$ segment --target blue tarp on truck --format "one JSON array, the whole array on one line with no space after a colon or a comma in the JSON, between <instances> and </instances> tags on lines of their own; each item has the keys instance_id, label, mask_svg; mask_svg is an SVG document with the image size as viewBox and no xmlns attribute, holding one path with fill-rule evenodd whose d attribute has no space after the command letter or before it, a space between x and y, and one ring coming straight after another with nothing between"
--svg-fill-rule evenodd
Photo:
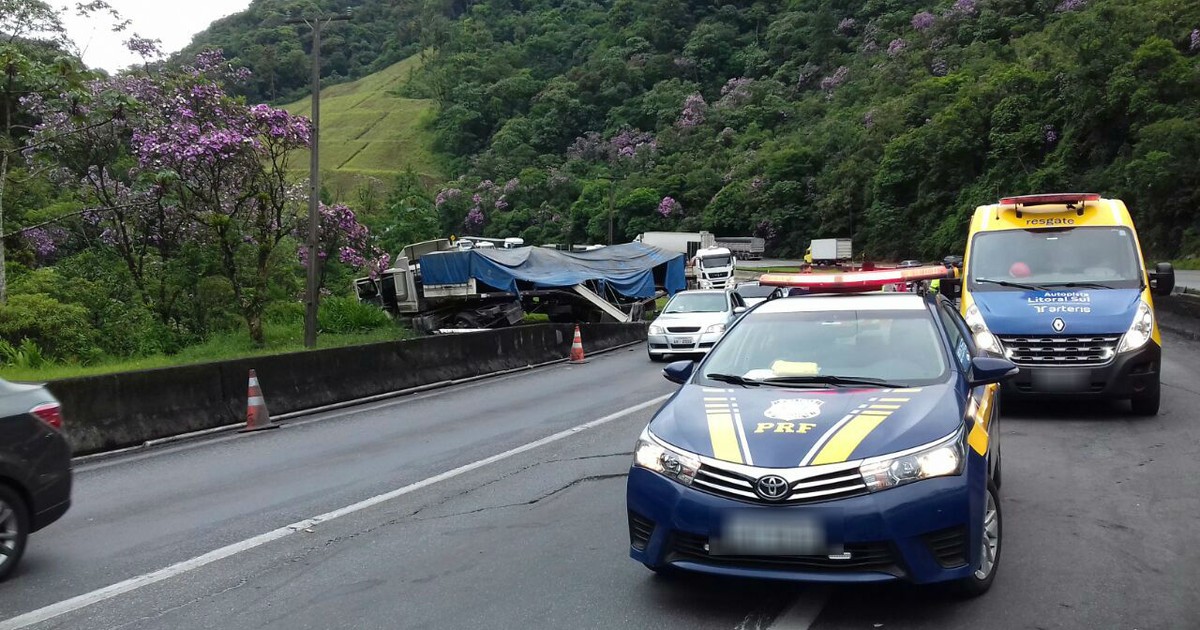
<instances>
[{"instance_id":1,"label":"blue tarp on truck","mask_svg":"<svg viewBox=\"0 0 1200 630\"><path fill-rule=\"evenodd\" d=\"M496 289L519 294L518 282L525 282L537 289L569 287L589 281L603 282L624 297L644 299L654 297L660 285L671 295L686 288L684 254L638 243L628 243L608 246L587 252L573 253L546 248L530 247L511 249L480 249L426 254L420 258L422 281L425 286L466 284L471 278Z\"/></svg>"}]
</instances>

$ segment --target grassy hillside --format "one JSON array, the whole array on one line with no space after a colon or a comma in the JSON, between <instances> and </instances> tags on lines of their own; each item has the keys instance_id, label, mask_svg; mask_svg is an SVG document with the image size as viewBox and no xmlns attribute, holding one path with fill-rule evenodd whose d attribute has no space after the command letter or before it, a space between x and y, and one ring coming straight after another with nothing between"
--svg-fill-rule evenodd
<instances>
[{"instance_id":1,"label":"grassy hillside","mask_svg":"<svg viewBox=\"0 0 1200 630\"><path fill-rule=\"evenodd\" d=\"M435 107L432 100L403 98L397 95L398 90L420 64L419 57L415 56L353 82L331 86L321 92L321 163L323 184L335 195L348 196L362 178L373 177L389 183L409 166L426 181L440 180L441 175L432 149L433 137L426 124ZM311 113L311 98L284 106L290 112L307 116ZM293 168L306 174L310 157L304 152L294 157Z\"/></svg>"}]
</instances>

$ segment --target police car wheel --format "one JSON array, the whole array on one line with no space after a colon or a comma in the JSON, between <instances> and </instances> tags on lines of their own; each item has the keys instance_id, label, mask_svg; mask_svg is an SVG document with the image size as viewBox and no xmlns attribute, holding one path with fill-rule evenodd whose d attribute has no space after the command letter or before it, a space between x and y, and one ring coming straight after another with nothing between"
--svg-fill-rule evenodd
<instances>
[{"instance_id":1,"label":"police car wheel","mask_svg":"<svg viewBox=\"0 0 1200 630\"><path fill-rule=\"evenodd\" d=\"M987 592L990 588L997 572L1001 556L1002 522L999 498L995 485L989 482L986 495L981 555L979 564L971 575L954 583L956 594L963 597L977 597Z\"/></svg>"},{"instance_id":2,"label":"police car wheel","mask_svg":"<svg viewBox=\"0 0 1200 630\"><path fill-rule=\"evenodd\" d=\"M1160 406L1161 391L1160 387L1155 387L1153 393L1146 395L1132 398L1130 402L1133 414L1140 416L1153 416L1158 414Z\"/></svg>"}]
</instances>

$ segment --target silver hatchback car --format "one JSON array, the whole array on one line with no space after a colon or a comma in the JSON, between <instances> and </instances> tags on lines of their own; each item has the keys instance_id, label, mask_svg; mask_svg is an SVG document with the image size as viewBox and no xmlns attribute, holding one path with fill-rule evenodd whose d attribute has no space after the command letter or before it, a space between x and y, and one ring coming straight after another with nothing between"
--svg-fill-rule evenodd
<instances>
[{"instance_id":1,"label":"silver hatchback car","mask_svg":"<svg viewBox=\"0 0 1200 630\"><path fill-rule=\"evenodd\" d=\"M671 354L706 354L724 333L727 327L747 308L744 299L734 291L724 290L694 290L677 293L649 327L647 351L651 361L665 361Z\"/></svg>"}]
</instances>

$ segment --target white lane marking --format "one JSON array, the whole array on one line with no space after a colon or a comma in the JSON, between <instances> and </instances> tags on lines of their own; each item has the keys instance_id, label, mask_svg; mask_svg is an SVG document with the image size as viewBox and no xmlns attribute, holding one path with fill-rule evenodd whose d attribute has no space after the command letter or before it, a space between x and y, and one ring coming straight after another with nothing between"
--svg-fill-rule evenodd
<instances>
[{"instance_id":1,"label":"white lane marking","mask_svg":"<svg viewBox=\"0 0 1200 630\"><path fill-rule=\"evenodd\" d=\"M808 630L816 621L829 598L831 592L825 587L808 587L810 588L800 595L790 608L783 613L769 626L770 630Z\"/></svg>"},{"instance_id":2,"label":"white lane marking","mask_svg":"<svg viewBox=\"0 0 1200 630\"><path fill-rule=\"evenodd\" d=\"M0 623L0 630L16 630L29 627L197 569L207 565L330 521L355 513L492 464L563 439L654 406L668 399L673 394L666 394L515 448L364 500L342 508L288 525L151 572L23 614Z\"/></svg>"}]
</instances>

